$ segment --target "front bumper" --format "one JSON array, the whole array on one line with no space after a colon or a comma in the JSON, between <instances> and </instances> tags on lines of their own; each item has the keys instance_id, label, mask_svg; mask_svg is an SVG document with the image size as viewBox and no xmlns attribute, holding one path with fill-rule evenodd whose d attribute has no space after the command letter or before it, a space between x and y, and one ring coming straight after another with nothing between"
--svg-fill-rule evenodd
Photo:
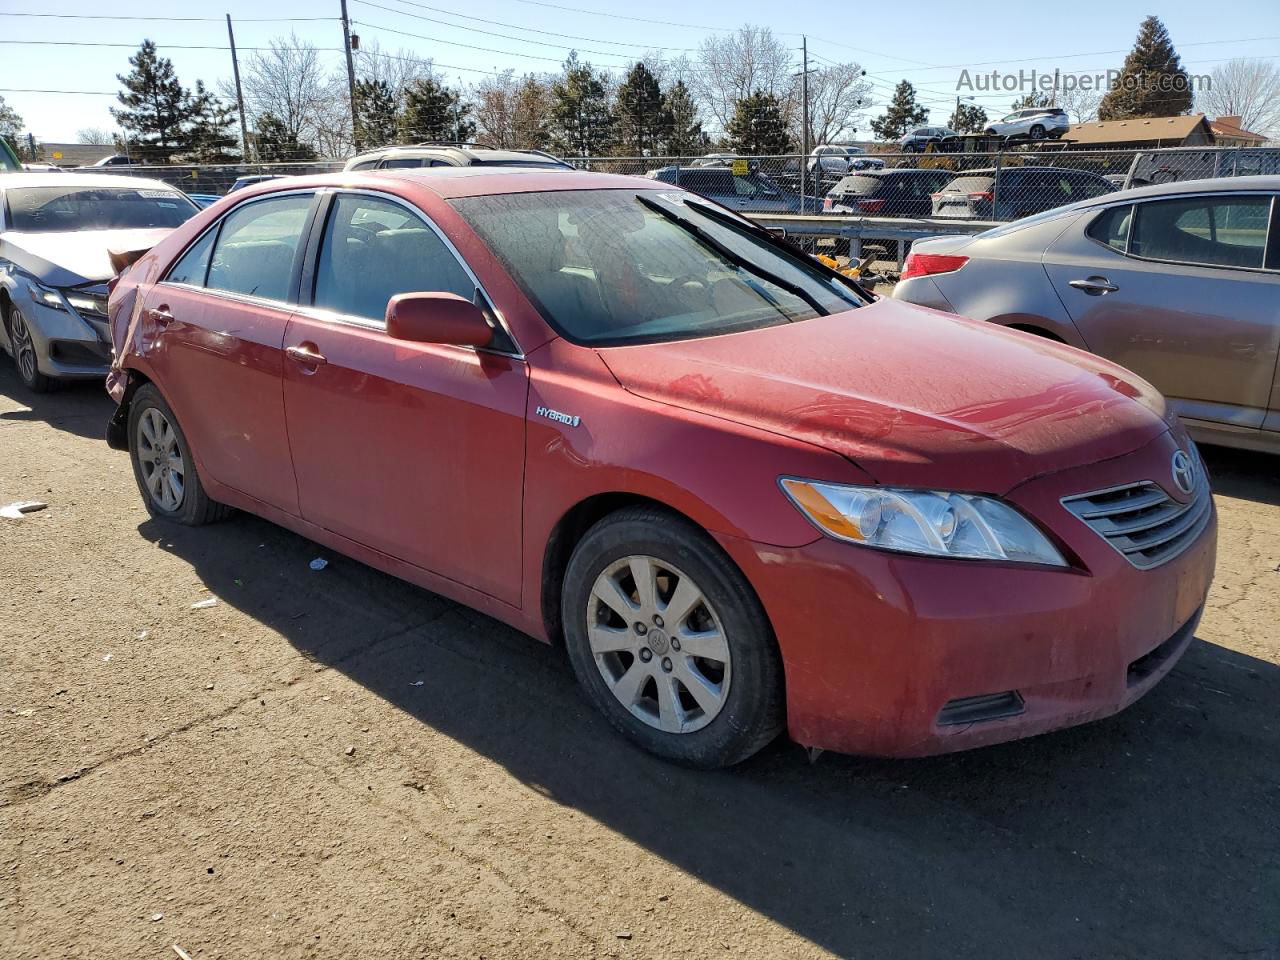
<instances>
[{"instance_id":1,"label":"front bumper","mask_svg":"<svg viewBox=\"0 0 1280 960\"><path fill-rule=\"evenodd\" d=\"M1134 454L1027 482L1007 498L1047 524L1079 566L1071 570L898 555L822 539L800 548L780 548L729 537L718 538L758 590L777 636L785 667L789 733L803 745L857 754L906 757L945 753L1034 735L1113 715L1146 693L1169 671L1191 642L1212 579L1216 554L1216 514L1184 552L1155 569L1139 570L1059 503L1062 497L1145 479L1166 483L1174 442L1168 433Z\"/></svg>"},{"instance_id":2,"label":"front bumper","mask_svg":"<svg viewBox=\"0 0 1280 960\"><path fill-rule=\"evenodd\" d=\"M56 310L37 302L24 292L22 296L16 296L15 301L27 321L36 351L38 370L47 376L60 379L88 379L105 377L110 367L111 351L109 331L106 319L95 321L66 310Z\"/></svg>"}]
</instances>

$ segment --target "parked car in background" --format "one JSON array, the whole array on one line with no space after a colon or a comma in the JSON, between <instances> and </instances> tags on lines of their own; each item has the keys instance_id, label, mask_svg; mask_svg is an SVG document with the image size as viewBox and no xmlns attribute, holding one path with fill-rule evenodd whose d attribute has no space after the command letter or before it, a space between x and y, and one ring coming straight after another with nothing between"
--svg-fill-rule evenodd
<instances>
[{"instance_id":1,"label":"parked car in background","mask_svg":"<svg viewBox=\"0 0 1280 960\"><path fill-rule=\"evenodd\" d=\"M282 175L276 174L268 174L264 175L248 175L237 178L229 188L228 193L234 192L249 186L259 183L275 179L279 179Z\"/></svg>"},{"instance_id":2,"label":"parked car in background","mask_svg":"<svg viewBox=\"0 0 1280 960\"><path fill-rule=\"evenodd\" d=\"M1154 389L1115 364L1063 346L863 293L855 284L734 214L667 183L595 173L496 169L407 171L298 178L246 190L172 234L122 276L110 299L116 362L107 386L118 405L107 439L129 451L141 498L155 518L195 525L239 507L547 640L561 640L586 697L625 735L654 753L691 766L724 766L750 756L783 730L806 746L880 755L928 755L1016 739L1110 715L1146 694L1190 645L1213 576L1216 536L1214 505L1195 448Z\"/></svg>"},{"instance_id":3,"label":"parked car in background","mask_svg":"<svg viewBox=\"0 0 1280 960\"><path fill-rule=\"evenodd\" d=\"M202 209L211 205L221 199L221 195L216 194L198 193L188 193L187 196Z\"/></svg>"},{"instance_id":4,"label":"parked car in background","mask_svg":"<svg viewBox=\"0 0 1280 960\"><path fill-rule=\"evenodd\" d=\"M1032 140L1055 139L1062 137L1070 128L1071 124L1064 109L1053 107L1038 107L1018 110L988 124L985 130L985 135L1007 138L1027 138Z\"/></svg>"},{"instance_id":5,"label":"parked car in background","mask_svg":"<svg viewBox=\"0 0 1280 960\"><path fill-rule=\"evenodd\" d=\"M1115 191L1115 185L1098 174L1070 168L1020 166L1000 168L998 184L996 168L974 169L957 175L933 196L932 216L943 218L990 220L1011 220L1059 207L1076 201L1095 198Z\"/></svg>"},{"instance_id":6,"label":"parked car in background","mask_svg":"<svg viewBox=\"0 0 1280 960\"><path fill-rule=\"evenodd\" d=\"M945 139L961 136L958 132L947 127L929 126L923 126L911 130L900 139L899 144L904 152L922 152L929 146L939 144Z\"/></svg>"},{"instance_id":7,"label":"parked car in background","mask_svg":"<svg viewBox=\"0 0 1280 960\"><path fill-rule=\"evenodd\" d=\"M60 173L65 172L62 168L52 164L36 163L24 163L22 166L23 171L34 173Z\"/></svg>"},{"instance_id":8,"label":"parked car in background","mask_svg":"<svg viewBox=\"0 0 1280 960\"><path fill-rule=\"evenodd\" d=\"M108 251L152 243L196 213L199 208L183 193L163 182L120 176L67 173L53 174L17 173L0 175L0 331L0 346L14 358L22 382L34 392L45 392L56 379L104 377L110 360L111 343L107 327L107 281L114 275Z\"/></svg>"},{"instance_id":9,"label":"parked car in background","mask_svg":"<svg viewBox=\"0 0 1280 960\"><path fill-rule=\"evenodd\" d=\"M734 210L749 212L799 213L801 209L800 195L785 189L753 168L746 173L735 173L730 167L682 167L668 166L648 173L649 178L677 185L706 197ZM811 198L809 203L810 211L817 211L818 202Z\"/></svg>"},{"instance_id":10,"label":"parked car in background","mask_svg":"<svg viewBox=\"0 0 1280 960\"><path fill-rule=\"evenodd\" d=\"M345 164L344 170L399 169L429 167L476 166L532 167L556 169L573 169L571 165L547 153L537 150L501 150L470 143L425 143L420 145L392 146L364 152L352 157Z\"/></svg>"},{"instance_id":11,"label":"parked car in background","mask_svg":"<svg viewBox=\"0 0 1280 960\"><path fill-rule=\"evenodd\" d=\"M1134 371L1157 387L1198 436L1207 441L1280 453L1280 234L1280 176L1199 181L1137 189L1097 198L1006 225L971 238L951 237L917 241L894 293L896 298L1026 330L1089 350Z\"/></svg>"},{"instance_id":12,"label":"parked car in background","mask_svg":"<svg viewBox=\"0 0 1280 960\"><path fill-rule=\"evenodd\" d=\"M688 165L693 166L708 166L712 167L723 166L731 166L734 161L738 159L737 154L731 153L711 153L695 159Z\"/></svg>"},{"instance_id":13,"label":"parked car in background","mask_svg":"<svg viewBox=\"0 0 1280 960\"><path fill-rule=\"evenodd\" d=\"M132 159L126 155L118 155L110 155L95 162L88 166L96 168L115 166L133 165L140 162Z\"/></svg>"},{"instance_id":14,"label":"parked car in background","mask_svg":"<svg viewBox=\"0 0 1280 960\"><path fill-rule=\"evenodd\" d=\"M844 177L828 192L823 205L823 212L864 214L870 216L926 218L932 215L932 194L942 189L955 176L950 170L931 168L897 168L889 170L867 170Z\"/></svg>"},{"instance_id":15,"label":"parked car in background","mask_svg":"<svg viewBox=\"0 0 1280 960\"><path fill-rule=\"evenodd\" d=\"M818 173L824 178L840 177L853 170L880 169L885 165L883 159L867 156L863 147L825 144L814 148L809 157L807 170L812 173Z\"/></svg>"}]
</instances>

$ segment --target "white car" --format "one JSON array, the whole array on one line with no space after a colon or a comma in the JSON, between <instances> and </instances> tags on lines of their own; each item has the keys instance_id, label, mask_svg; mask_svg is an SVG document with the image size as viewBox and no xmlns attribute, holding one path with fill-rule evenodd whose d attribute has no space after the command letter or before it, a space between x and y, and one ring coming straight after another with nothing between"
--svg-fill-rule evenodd
<instances>
[{"instance_id":1,"label":"white car","mask_svg":"<svg viewBox=\"0 0 1280 960\"><path fill-rule=\"evenodd\" d=\"M884 169L884 160L867 156L863 147L842 145L820 144L811 151L807 169L811 172L819 172L826 177L842 177L853 171L872 169Z\"/></svg>"},{"instance_id":2,"label":"white car","mask_svg":"<svg viewBox=\"0 0 1280 960\"><path fill-rule=\"evenodd\" d=\"M1071 125L1064 108L1040 107L1015 111L997 121L988 124L985 130L986 136L995 136L1007 138L1024 137L1034 140L1049 138L1058 139L1068 131Z\"/></svg>"}]
</instances>

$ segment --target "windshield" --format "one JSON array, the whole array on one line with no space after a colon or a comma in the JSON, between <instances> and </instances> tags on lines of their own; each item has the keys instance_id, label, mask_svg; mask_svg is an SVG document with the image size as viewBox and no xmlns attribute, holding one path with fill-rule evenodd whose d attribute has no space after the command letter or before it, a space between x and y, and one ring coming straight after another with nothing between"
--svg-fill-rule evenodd
<instances>
[{"instance_id":1,"label":"windshield","mask_svg":"<svg viewBox=\"0 0 1280 960\"><path fill-rule=\"evenodd\" d=\"M69 184L65 186L11 188L4 193L7 210L6 221L9 229L25 232L65 232L79 230L94 230L177 227L198 211L198 207L181 193L172 190L114 187L85 187Z\"/></svg>"},{"instance_id":2,"label":"windshield","mask_svg":"<svg viewBox=\"0 0 1280 960\"><path fill-rule=\"evenodd\" d=\"M552 326L572 342L602 346L703 337L792 322L851 309L864 302L848 283L731 215L681 193L657 191L592 190L484 196L458 199L452 202L505 265Z\"/></svg>"}]
</instances>

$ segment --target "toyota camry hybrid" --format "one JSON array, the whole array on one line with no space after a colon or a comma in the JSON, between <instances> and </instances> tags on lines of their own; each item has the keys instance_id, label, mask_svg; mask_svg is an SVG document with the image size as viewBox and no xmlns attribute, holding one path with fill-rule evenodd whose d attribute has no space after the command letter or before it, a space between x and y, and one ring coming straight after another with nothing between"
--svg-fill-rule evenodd
<instances>
[{"instance_id":1,"label":"toyota camry hybrid","mask_svg":"<svg viewBox=\"0 0 1280 960\"><path fill-rule=\"evenodd\" d=\"M1217 523L1204 469L1192 442L1151 386L1107 360L1030 335L871 295L751 223L691 193L655 181L583 172L447 168L276 180L239 191L181 225L117 279L109 302L115 356L107 387L119 405L107 439L130 453L140 493L153 516L198 525L240 508L564 647L586 695L624 734L661 756L696 766L723 766L751 755L783 730L802 745L870 755L917 756L992 744L1093 720L1122 710L1163 678L1191 642L1213 574Z\"/></svg>"}]
</instances>

